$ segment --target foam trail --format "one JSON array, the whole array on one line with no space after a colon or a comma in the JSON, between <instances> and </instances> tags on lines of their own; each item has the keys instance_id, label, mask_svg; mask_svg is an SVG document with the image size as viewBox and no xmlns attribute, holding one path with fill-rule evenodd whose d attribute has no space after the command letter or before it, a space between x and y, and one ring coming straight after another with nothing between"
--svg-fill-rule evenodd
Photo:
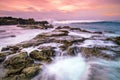
<instances>
[{"instance_id":1,"label":"foam trail","mask_svg":"<svg viewBox=\"0 0 120 80\"><path fill-rule=\"evenodd\" d=\"M54 60L56 61L49 65L46 65L44 70L42 74L40 75L39 76L39 77L35 79L37 80L78 80L82 79L85 72L86 68L87 67L85 62L83 58L79 56L75 57L68 57L64 58L64 57Z\"/></svg>"}]
</instances>

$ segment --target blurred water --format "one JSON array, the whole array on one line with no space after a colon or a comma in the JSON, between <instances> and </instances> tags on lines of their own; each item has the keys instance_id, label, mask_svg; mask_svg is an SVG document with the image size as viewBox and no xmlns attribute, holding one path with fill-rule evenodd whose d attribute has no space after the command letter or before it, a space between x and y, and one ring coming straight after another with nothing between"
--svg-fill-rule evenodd
<instances>
[{"instance_id":1,"label":"blurred water","mask_svg":"<svg viewBox=\"0 0 120 80\"><path fill-rule=\"evenodd\" d=\"M54 29L43 30L37 29L26 29L19 27L18 27L15 25L10 26L6 25L8 26L0 26L0 49L5 46L12 45L19 43L23 41L29 40L33 38L38 34L45 32L48 32Z\"/></svg>"},{"instance_id":2,"label":"blurred water","mask_svg":"<svg viewBox=\"0 0 120 80\"><path fill-rule=\"evenodd\" d=\"M59 20L58 23L54 23L54 25L61 26L69 26L83 29L93 31L100 31L104 33L109 36L120 36L120 22L117 22L113 21L115 22L111 21L100 21L96 22L98 21L90 22L91 21L87 22L89 21L85 22L76 22L78 21L74 22L76 21L72 22L64 22L61 24Z\"/></svg>"}]
</instances>

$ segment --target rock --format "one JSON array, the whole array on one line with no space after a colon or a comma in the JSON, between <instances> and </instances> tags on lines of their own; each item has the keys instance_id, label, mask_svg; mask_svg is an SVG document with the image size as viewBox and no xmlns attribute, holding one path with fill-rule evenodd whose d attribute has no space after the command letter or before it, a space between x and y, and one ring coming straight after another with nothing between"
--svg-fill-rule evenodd
<instances>
[{"instance_id":1,"label":"rock","mask_svg":"<svg viewBox=\"0 0 120 80\"><path fill-rule=\"evenodd\" d=\"M78 52L77 51L77 47L73 46L75 47L69 47L67 50L67 54L71 56L76 56Z\"/></svg>"},{"instance_id":2,"label":"rock","mask_svg":"<svg viewBox=\"0 0 120 80\"><path fill-rule=\"evenodd\" d=\"M2 51L4 52L0 52L0 63L4 61L6 58L6 56L13 54L15 54L13 52L9 51Z\"/></svg>"},{"instance_id":3,"label":"rock","mask_svg":"<svg viewBox=\"0 0 120 80\"><path fill-rule=\"evenodd\" d=\"M3 51L7 51L11 49L7 46L8 47L4 47L0 50Z\"/></svg>"},{"instance_id":4,"label":"rock","mask_svg":"<svg viewBox=\"0 0 120 80\"><path fill-rule=\"evenodd\" d=\"M3 66L7 71L5 73L5 77L4 75L3 80L29 80L37 74L41 68L39 66L41 65L37 64L34 64L33 58L32 60L29 56L28 56L26 52L22 52L20 53L15 55L8 59L9 60L4 61Z\"/></svg>"},{"instance_id":5,"label":"rock","mask_svg":"<svg viewBox=\"0 0 120 80\"><path fill-rule=\"evenodd\" d=\"M59 41L60 40L56 41L64 45L60 46L61 49L63 50L67 50L67 48L73 44L71 41L65 40L61 40Z\"/></svg>"},{"instance_id":6,"label":"rock","mask_svg":"<svg viewBox=\"0 0 120 80\"><path fill-rule=\"evenodd\" d=\"M40 34L36 36L38 38L42 37L43 38L48 37L52 37L63 36L67 36L68 35L68 31L66 30L59 30L57 29L53 31L52 32Z\"/></svg>"},{"instance_id":7,"label":"rock","mask_svg":"<svg viewBox=\"0 0 120 80\"><path fill-rule=\"evenodd\" d=\"M85 47L81 47L80 50L83 56L87 57L85 58L96 57L100 57L106 59L111 59L109 60L114 59L114 57L108 54L102 53L101 49L95 47L91 48Z\"/></svg>"},{"instance_id":8,"label":"rock","mask_svg":"<svg viewBox=\"0 0 120 80\"><path fill-rule=\"evenodd\" d=\"M61 28L63 27L59 26L55 29L63 29Z\"/></svg>"},{"instance_id":9,"label":"rock","mask_svg":"<svg viewBox=\"0 0 120 80\"><path fill-rule=\"evenodd\" d=\"M28 67L23 69L22 71L23 75L24 73L27 78L31 78L38 74L40 69L40 67L38 66L31 66L33 67Z\"/></svg>"},{"instance_id":10,"label":"rock","mask_svg":"<svg viewBox=\"0 0 120 80\"><path fill-rule=\"evenodd\" d=\"M6 55L4 53L0 53L0 63L4 61L6 59Z\"/></svg>"},{"instance_id":11,"label":"rock","mask_svg":"<svg viewBox=\"0 0 120 80\"><path fill-rule=\"evenodd\" d=\"M63 26L63 28L67 29L71 29L71 27L69 26Z\"/></svg>"},{"instance_id":12,"label":"rock","mask_svg":"<svg viewBox=\"0 0 120 80\"><path fill-rule=\"evenodd\" d=\"M35 50L30 53L30 57L36 60L41 60L41 58L40 51L36 50Z\"/></svg>"},{"instance_id":13,"label":"rock","mask_svg":"<svg viewBox=\"0 0 120 80\"><path fill-rule=\"evenodd\" d=\"M20 48L17 46L6 46L8 47L3 47L1 51L13 51L11 52L15 53L20 51Z\"/></svg>"},{"instance_id":14,"label":"rock","mask_svg":"<svg viewBox=\"0 0 120 80\"><path fill-rule=\"evenodd\" d=\"M95 34L102 34L102 32L92 32Z\"/></svg>"},{"instance_id":15,"label":"rock","mask_svg":"<svg viewBox=\"0 0 120 80\"><path fill-rule=\"evenodd\" d=\"M116 37L108 38L105 40L110 40L114 42L119 45L120 45L120 36Z\"/></svg>"},{"instance_id":16,"label":"rock","mask_svg":"<svg viewBox=\"0 0 120 80\"><path fill-rule=\"evenodd\" d=\"M25 76L25 74L21 74L17 75L10 75L9 77L7 76L8 77L3 77L2 80L29 80L31 79L27 79Z\"/></svg>"},{"instance_id":17,"label":"rock","mask_svg":"<svg viewBox=\"0 0 120 80\"><path fill-rule=\"evenodd\" d=\"M49 48L45 48L40 51L36 50L35 50L30 53L30 57L36 60L45 61L51 61L51 57L54 57L55 55L55 51L51 48L47 47Z\"/></svg>"},{"instance_id":18,"label":"rock","mask_svg":"<svg viewBox=\"0 0 120 80\"><path fill-rule=\"evenodd\" d=\"M10 37L16 37L16 35L10 35Z\"/></svg>"},{"instance_id":19,"label":"rock","mask_svg":"<svg viewBox=\"0 0 120 80\"><path fill-rule=\"evenodd\" d=\"M117 37L112 40L119 45L120 45L120 37Z\"/></svg>"},{"instance_id":20,"label":"rock","mask_svg":"<svg viewBox=\"0 0 120 80\"><path fill-rule=\"evenodd\" d=\"M9 59L4 62L3 65L5 68L12 69L16 69L23 68L31 64L32 62L33 64L33 60L29 57L28 56L26 52L22 52L20 53L15 55Z\"/></svg>"},{"instance_id":21,"label":"rock","mask_svg":"<svg viewBox=\"0 0 120 80\"><path fill-rule=\"evenodd\" d=\"M70 30L77 30L81 31L81 29L79 28L70 28Z\"/></svg>"}]
</instances>

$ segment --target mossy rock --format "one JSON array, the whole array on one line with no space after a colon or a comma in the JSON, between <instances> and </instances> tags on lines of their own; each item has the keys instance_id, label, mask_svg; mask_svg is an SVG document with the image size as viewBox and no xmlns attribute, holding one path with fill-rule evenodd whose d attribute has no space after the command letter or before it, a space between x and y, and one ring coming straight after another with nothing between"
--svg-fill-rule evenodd
<instances>
[{"instance_id":1,"label":"mossy rock","mask_svg":"<svg viewBox=\"0 0 120 80\"><path fill-rule=\"evenodd\" d=\"M10 51L14 53L19 52L20 51L20 47L16 46L6 46L8 47L3 47L1 51Z\"/></svg>"},{"instance_id":2,"label":"mossy rock","mask_svg":"<svg viewBox=\"0 0 120 80\"><path fill-rule=\"evenodd\" d=\"M0 63L4 61L6 59L6 55L4 53L0 53Z\"/></svg>"},{"instance_id":3,"label":"mossy rock","mask_svg":"<svg viewBox=\"0 0 120 80\"><path fill-rule=\"evenodd\" d=\"M36 60L43 61L47 61L47 62L51 61L51 57L54 57L55 55L55 51L51 48L45 48L40 51L36 50L35 50L30 53L30 57Z\"/></svg>"},{"instance_id":4,"label":"mossy rock","mask_svg":"<svg viewBox=\"0 0 120 80\"><path fill-rule=\"evenodd\" d=\"M26 78L25 74L20 74L18 75L12 75L5 77L2 78L2 80L29 80L31 79Z\"/></svg>"},{"instance_id":5,"label":"mossy rock","mask_svg":"<svg viewBox=\"0 0 120 80\"><path fill-rule=\"evenodd\" d=\"M67 54L71 56L76 56L77 54L77 47L69 47L67 50Z\"/></svg>"},{"instance_id":6,"label":"mossy rock","mask_svg":"<svg viewBox=\"0 0 120 80\"><path fill-rule=\"evenodd\" d=\"M40 69L40 67L38 66L31 66L33 67L28 67L23 69L22 71L23 75L24 73L27 78L31 78L38 74Z\"/></svg>"},{"instance_id":7,"label":"mossy rock","mask_svg":"<svg viewBox=\"0 0 120 80\"><path fill-rule=\"evenodd\" d=\"M29 58L26 52L22 52L13 56L9 59L4 62L3 65L5 68L9 68L18 69L20 67L24 67L34 62L33 61L30 57Z\"/></svg>"},{"instance_id":8,"label":"mossy rock","mask_svg":"<svg viewBox=\"0 0 120 80\"><path fill-rule=\"evenodd\" d=\"M111 56L111 55L103 53L101 50L101 49L95 47L91 48L81 47L80 50L83 56L85 56L87 58L94 57L98 57L106 59L113 60L115 58Z\"/></svg>"}]
</instances>

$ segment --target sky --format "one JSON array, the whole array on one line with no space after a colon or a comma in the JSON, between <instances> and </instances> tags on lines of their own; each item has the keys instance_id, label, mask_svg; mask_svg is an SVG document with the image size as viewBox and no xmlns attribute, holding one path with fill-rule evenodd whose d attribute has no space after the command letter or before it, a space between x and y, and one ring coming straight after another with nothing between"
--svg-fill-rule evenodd
<instances>
[{"instance_id":1,"label":"sky","mask_svg":"<svg viewBox=\"0 0 120 80\"><path fill-rule=\"evenodd\" d=\"M37 20L41 19L60 20L120 20L120 0L0 0L0 16L9 16L25 18L33 18Z\"/></svg>"}]
</instances>

